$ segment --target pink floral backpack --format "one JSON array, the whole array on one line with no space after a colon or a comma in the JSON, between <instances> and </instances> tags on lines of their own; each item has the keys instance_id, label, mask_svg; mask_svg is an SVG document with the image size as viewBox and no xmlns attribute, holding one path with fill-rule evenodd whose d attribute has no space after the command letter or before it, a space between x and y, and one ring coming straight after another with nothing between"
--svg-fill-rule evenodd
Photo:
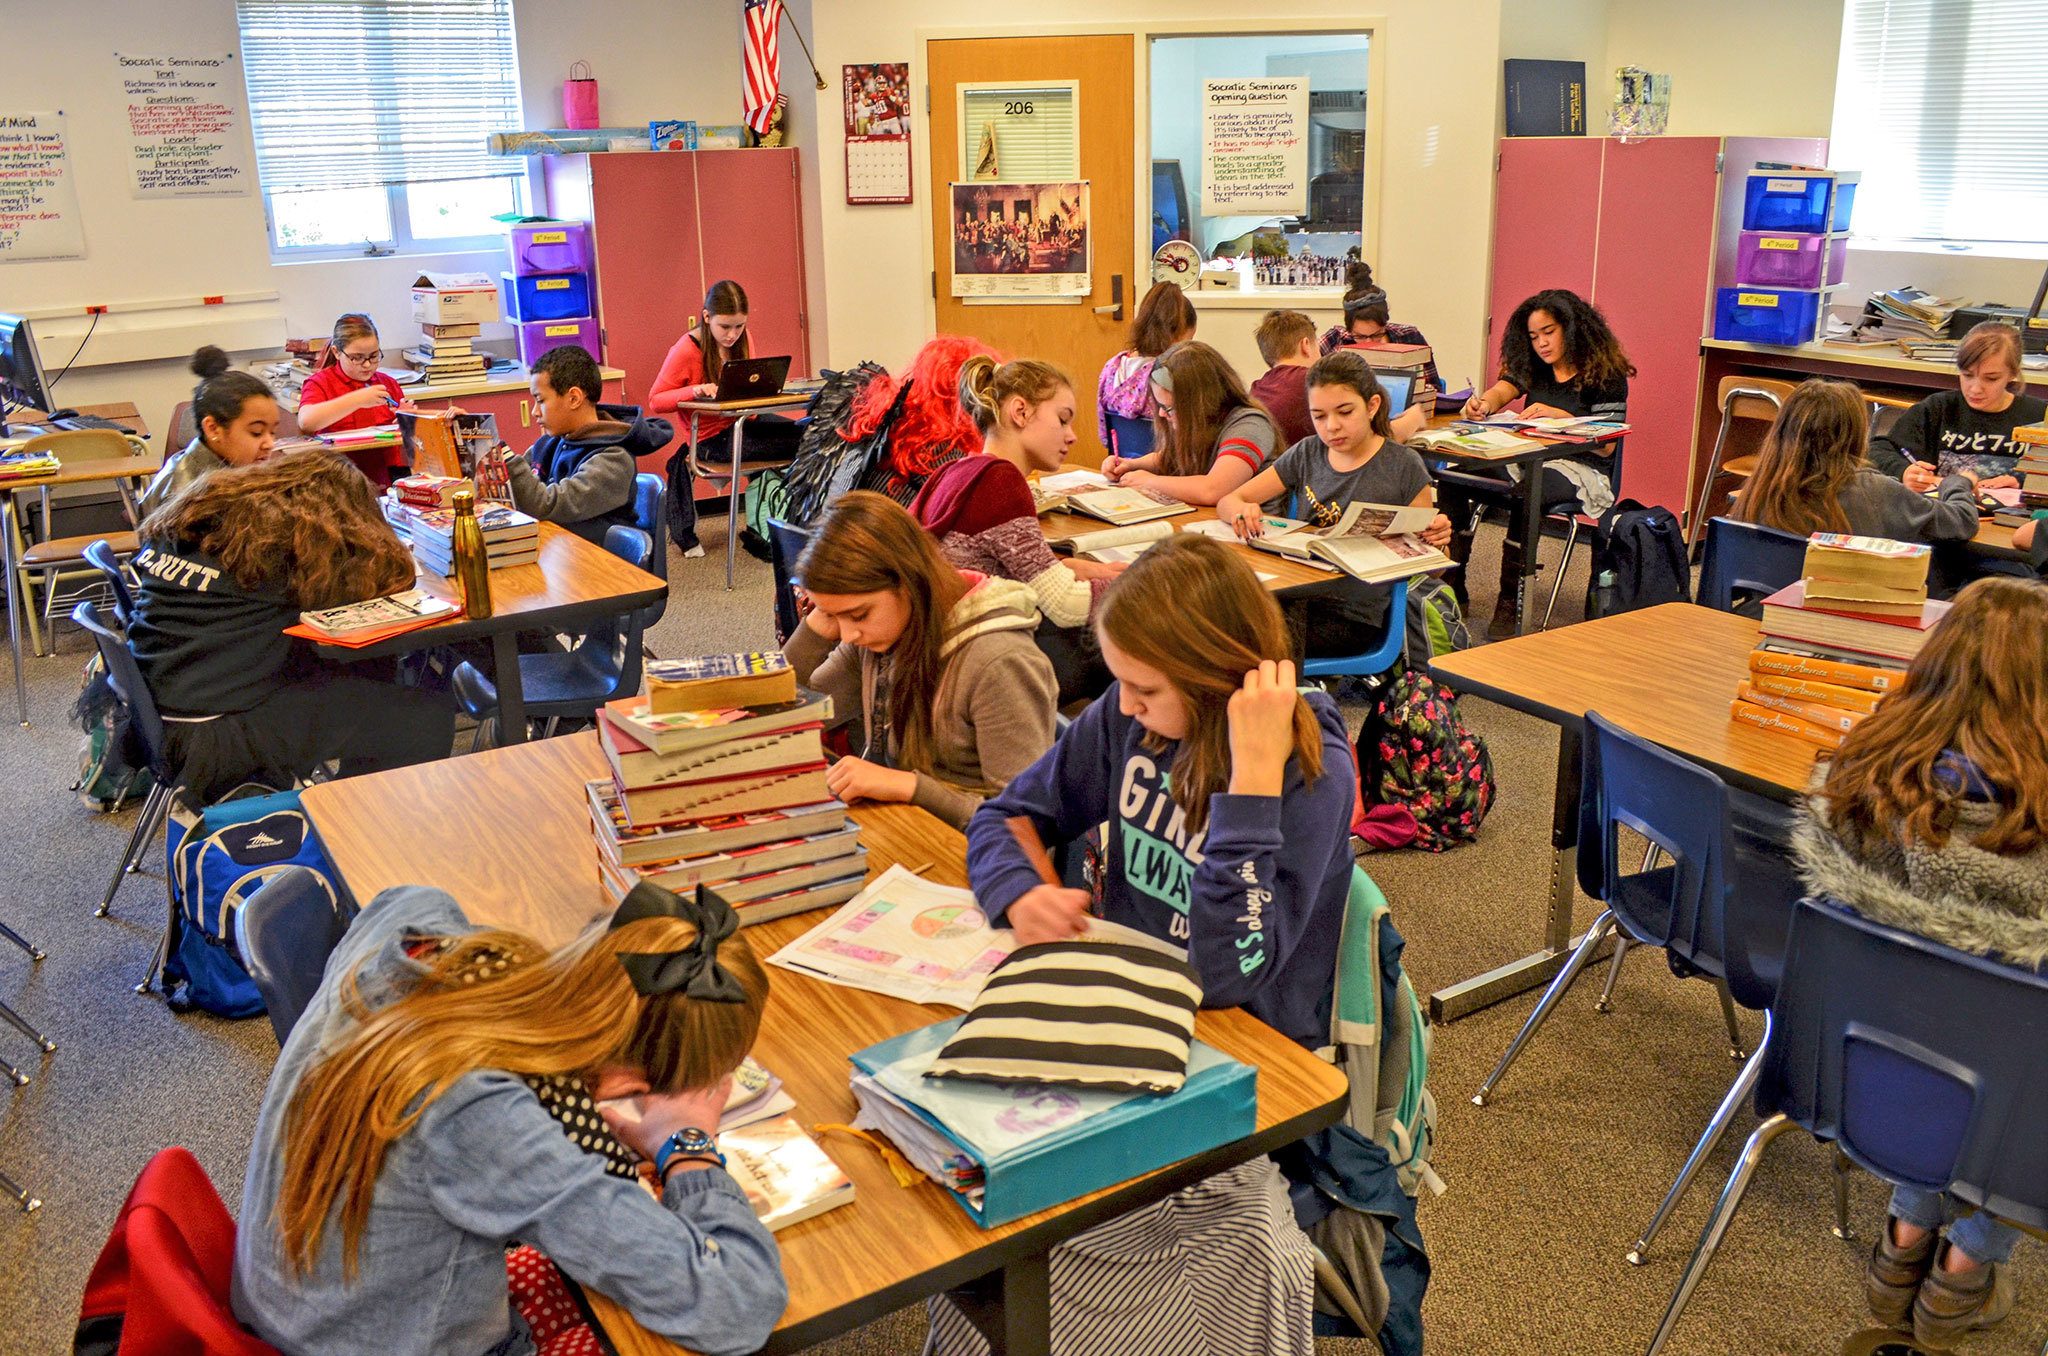
<instances>
[{"instance_id":1,"label":"pink floral backpack","mask_svg":"<svg viewBox=\"0 0 2048 1356\"><path fill-rule=\"evenodd\" d=\"M1437 853L1474 838L1495 798L1496 788L1486 743L1461 722L1454 694L1422 672L1403 669L1381 687L1354 743L1361 789L1352 831L1371 848L1414 846Z\"/></svg>"}]
</instances>

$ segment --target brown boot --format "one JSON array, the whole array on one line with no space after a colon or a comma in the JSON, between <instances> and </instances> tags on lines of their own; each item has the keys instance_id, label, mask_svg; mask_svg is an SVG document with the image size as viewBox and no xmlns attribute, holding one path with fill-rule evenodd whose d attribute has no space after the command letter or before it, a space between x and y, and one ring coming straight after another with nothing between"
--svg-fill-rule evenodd
<instances>
[{"instance_id":1,"label":"brown boot","mask_svg":"<svg viewBox=\"0 0 2048 1356\"><path fill-rule=\"evenodd\" d=\"M1929 1272L1939 1235L1931 1230L1910 1247L1894 1242L1894 1219L1887 1218L1867 1262L1864 1283L1867 1303L1873 1316L1887 1327L1911 1330L1913 1305L1922 1282Z\"/></svg>"},{"instance_id":2,"label":"brown boot","mask_svg":"<svg viewBox=\"0 0 2048 1356\"><path fill-rule=\"evenodd\" d=\"M2014 1286L2006 1266L1987 1262L1967 1271L1952 1272L1935 1265L1921 1284L1912 1309L1912 1328L1916 1344L1936 1350L1948 1350L1971 1332L2002 1322L2014 1305Z\"/></svg>"},{"instance_id":3,"label":"brown boot","mask_svg":"<svg viewBox=\"0 0 2048 1356\"><path fill-rule=\"evenodd\" d=\"M1486 632L1489 642L1511 638L1520 632L1519 596L1521 579L1522 552L1520 545L1512 541L1503 541L1498 597L1495 612Z\"/></svg>"}]
</instances>

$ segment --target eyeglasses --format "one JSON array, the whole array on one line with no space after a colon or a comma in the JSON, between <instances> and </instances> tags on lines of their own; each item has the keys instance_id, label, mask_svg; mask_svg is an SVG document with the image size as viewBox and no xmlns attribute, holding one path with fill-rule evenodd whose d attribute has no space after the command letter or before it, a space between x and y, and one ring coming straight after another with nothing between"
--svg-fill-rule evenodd
<instances>
[{"instance_id":1,"label":"eyeglasses","mask_svg":"<svg viewBox=\"0 0 2048 1356\"><path fill-rule=\"evenodd\" d=\"M363 353L342 352L339 356L353 363L362 364L373 364L379 361L384 356L382 350L378 349Z\"/></svg>"}]
</instances>

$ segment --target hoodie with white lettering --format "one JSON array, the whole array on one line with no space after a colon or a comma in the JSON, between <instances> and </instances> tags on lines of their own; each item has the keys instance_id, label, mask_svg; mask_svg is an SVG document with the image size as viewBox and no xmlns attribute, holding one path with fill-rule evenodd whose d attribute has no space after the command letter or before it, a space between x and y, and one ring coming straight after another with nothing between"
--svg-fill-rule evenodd
<instances>
[{"instance_id":1,"label":"hoodie with white lettering","mask_svg":"<svg viewBox=\"0 0 2048 1356\"><path fill-rule=\"evenodd\" d=\"M240 712L252 708L291 677L306 660L282 629L299 621L299 611L282 586L257 590L243 589L218 561L194 549L173 550L153 541L144 545L131 562L138 582L127 638L159 709L169 716L207 716Z\"/></svg>"},{"instance_id":2,"label":"hoodie with white lettering","mask_svg":"<svg viewBox=\"0 0 2048 1356\"><path fill-rule=\"evenodd\" d=\"M1337 705L1320 691L1305 694L1321 728L1323 771L1313 784L1305 781L1297 759L1289 759L1280 797L1215 793L1204 833L1191 836L1167 786L1178 745L1147 748L1147 731L1120 710L1118 686L1114 686L1072 722L1055 746L976 812L968 828L968 869L977 899L994 919L1041 881L1004 823L1011 816L1029 815L1047 843L1070 842L1107 820L1103 913L1108 919L1188 946L1209 1007L1241 1007L1310 1049L1328 1044L1337 942L1354 866L1349 833L1355 794L1353 755Z\"/></svg>"}]
</instances>

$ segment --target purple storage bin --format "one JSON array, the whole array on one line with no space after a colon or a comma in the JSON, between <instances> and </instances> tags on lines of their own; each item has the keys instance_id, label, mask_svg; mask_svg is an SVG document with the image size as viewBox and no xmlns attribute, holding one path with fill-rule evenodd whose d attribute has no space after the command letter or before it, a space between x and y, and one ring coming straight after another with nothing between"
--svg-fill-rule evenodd
<instances>
[{"instance_id":1,"label":"purple storage bin","mask_svg":"<svg viewBox=\"0 0 2048 1356\"><path fill-rule=\"evenodd\" d=\"M510 254L513 273L517 276L585 272L590 266L587 222L548 221L517 224L510 229Z\"/></svg>"},{"instance_id":2,"label":"purple storage bin","mask_svg":"<svg viewBox=\"0 0 2048 1356\"><path fill-rule=\"evenodd\" d=\"M555 348L578 344L602 362L601 343L598 326L595 318L584 318L527 322L514 325L520 362L529 367L543 354Z\"/></svg>"},{"instance_id":3,"label":"purple storage bin","mask_svg":"<svg viewBox=\"0 0 2048 1356\"><path fill-rule=\"evenodd\" d=\"M1846 263L1846 238L1812 234L1760 231L1746 231L1740 234L1736 280L1739 285L1802 289L1836 286L1842 282ZM1827 277L1822 280L1822 258L1827 255Z\"/></svg>"}]
</instances>

